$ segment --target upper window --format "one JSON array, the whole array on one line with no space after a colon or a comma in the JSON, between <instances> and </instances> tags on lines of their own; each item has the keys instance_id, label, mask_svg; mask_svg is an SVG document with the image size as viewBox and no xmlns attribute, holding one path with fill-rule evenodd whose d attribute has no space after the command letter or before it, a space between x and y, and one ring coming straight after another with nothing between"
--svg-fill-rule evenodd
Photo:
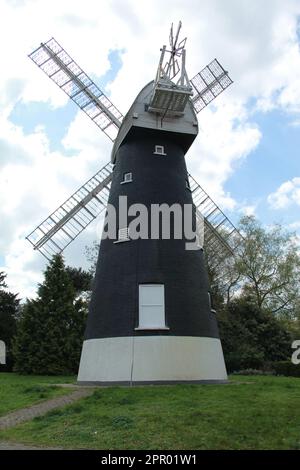
<instances>
[{"instance_id":1,"label":"upper window","mask_svg":"<svg viewBox=\"0 0 300 470\"><path fill-rule=\"evenodd\" d=\"M124 173L123 178L123 182L122 180L121 184L128 183L133 181L132 177L132 173L130 172L128 173Z\"/></svg>"},{"instance_id":2,"label":"upper window","mask_svg":"<svg viewBox=\"0 0 300 470\"><path fill-rule=\"evenodd\" d=\"M212 313L216 313L216 310L214 308L212 296L210 292L208 292L209 306L210 310Z\"/></svg>"},{"instance_id":3,"label":"upper window","mask_svg":"<svg viewBox=\"0 0 300 470\"><path fill-rule=\"evenodd\" d=\"M165 152L164 146L160 145L155 145L155 149L154 154L159 155L168 155Z\"/></svg>"},{"instance_id":4,"label":"upper window","mask_svg":"<svg viewBox=\"0 0 300 470\"><path fill-rule=\"evenodd\" d=\"M128 241L130 240L129 235L129 231L128 227L125 227L118 230L118 239L113 243L125 242L123 241Z\"/></svg>"},{"instance_id":5,"label":"upper window","mask_svg":"<svg viewBox=\"0 0 300 470\"><path fill-rule=\"evenodd\" d=\"M165 323L165 310L164 289L164 285L160 284L144 284L139 286L139 325L137 329L169 329Z\"/></svg>"},{"instance_id":6,"label":"upper window","mask_svg":"<svg viewBox=\"0 0 300 470\"><path fill-rule=\"evenodd\" d=\"M186 179L186 188L190 190L190 186L189 179Z\"/></svg>"}]
</instances>

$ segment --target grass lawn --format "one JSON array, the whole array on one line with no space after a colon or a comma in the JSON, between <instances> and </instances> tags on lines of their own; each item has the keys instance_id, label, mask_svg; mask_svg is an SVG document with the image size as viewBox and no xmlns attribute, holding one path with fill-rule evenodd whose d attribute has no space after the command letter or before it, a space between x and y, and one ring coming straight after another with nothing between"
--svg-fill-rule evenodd
<instances>
[{"instance_id":1,"label":"grass lawn","mask_svg":"<svg viewBox=\"0 0 300 470\"><path fill-rule=\"evenodd\" d=\"M49 412L47 415L1 433L0 438L38 445L71 448L116 449L300 449L300 378L234 376L230 385L185 385L99 388L93 395L65 408Z\"/></svg>"},{"instance_id":2,"label":"grass lawn","mask_svg":"<svg viewBox=\"0 0 300 470\"><path fill-rule=\"evenodd\" d=\"M70 383L75 382L75 378L70 376L66 377L28 376L22 376L12 373L0 373L0 417L12 411L49 399L72 392L72 389L64 389L60 387L52 386L47 384L66 383Z\"/></svg>"}]
</instances>

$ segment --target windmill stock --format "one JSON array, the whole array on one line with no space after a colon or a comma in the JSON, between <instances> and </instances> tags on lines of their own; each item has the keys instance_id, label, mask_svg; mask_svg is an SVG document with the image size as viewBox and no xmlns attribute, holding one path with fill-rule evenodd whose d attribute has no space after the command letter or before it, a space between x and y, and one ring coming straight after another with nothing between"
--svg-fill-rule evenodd
<instances>
[{"instance_id":1,"label":"windmill stock","mask_svg":"<svg viewBox=\"0 0 300 470\"><path fill-rule=\"evenodd\" d=\"M171 26L169 48L163 45L155 79L143 88L124 117L98 87L59 44L53 38L28 55L89 117L113 142L111 160L27 236L27 240L48 259L61 252L106 208L113 207L120 221L121 201L125 196L129 206L140 204L150 212L154 205L176 205L180 208L192 207L192 226L197 228L198 249L186 250L186 233L179 240L174 235L165 240L160 231L158 237L142 238L131 237L130 226L119 223L116 238L102 237L78 376L79 383L121 384L223 381L227 378L215 312L212 308L205 259L205 248L213 252L212 261L216 266L221 257L233 255L241 237L234 226L204 190L186 170L185 155L198 134L197 114L233 82L216 58L190 81L185 68L186 50L186 39L179 40L181 22L175 35Z\"/></svg>"}]
</instances>

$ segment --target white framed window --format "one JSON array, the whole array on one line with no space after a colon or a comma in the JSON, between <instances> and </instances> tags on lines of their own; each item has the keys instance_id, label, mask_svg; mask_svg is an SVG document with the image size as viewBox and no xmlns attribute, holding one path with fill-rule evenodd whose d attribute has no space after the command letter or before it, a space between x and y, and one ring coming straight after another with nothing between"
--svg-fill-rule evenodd
<instances>
[{"instance_id":1,"label":"white framed window","mask_svg":"<svg viewBox=\"0 0 300 470\"><path fill-rule=\"evenodd\" d=\"M139 287L139 324L136 330L169 330L165 323L165 303L164 284L140 284Z\"/></svg>"},{"instance_id":2,"label":"white framed window","mask_svg":"<svg viewBox=\"0 0 300 470\"><path fill-rule=\"evenodd\" d=\"M132 177L132 173L130 172L126 173L124 173L123 178L123 182L122 180L121 184L129 183L133 181Z\"/></svg>"},{"instance_id":3,"label":"white framed window","mask_svg":"<svg viewBox=\"0 0 300 470\"><path fill-rule=\"evenodd\" d=\"M128 227L123 227L125 228L120 228L118 231L118 239L113 243L118 243L123 242L130 241L129 235L129 231Z\"/></svg>"},{"instance_id":4,"label":"white framed window","mask_svg":"<svg viewBox=\"0 0 300 470\"><path fill-rule=\"evenodd\" d=\"M155 149L154 154L159 155L165 155L163 156L168 155L165 152L164 146L160 145L155 145Z\"/></svg>"},{"instance_id":5,"label":"white framed window","mask_svg":"<svg viewBox=\"0 0 300 470\"><path fill-rule=\"evenodd\" d=\"M216 311L213 307L212 297L210 292L208 292L209 306L211 312L215 314L216 312Z\"/></svg>"}]
</instances>

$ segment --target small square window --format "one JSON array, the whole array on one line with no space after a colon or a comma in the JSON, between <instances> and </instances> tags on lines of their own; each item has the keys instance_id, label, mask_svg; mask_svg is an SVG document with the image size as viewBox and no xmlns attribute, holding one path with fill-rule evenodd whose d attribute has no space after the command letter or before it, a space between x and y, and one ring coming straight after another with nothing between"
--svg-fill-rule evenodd
<instances>
[{"instance_id":1,"label":"small square window","mask_svg":"<svg viewBox=\"0 0 300 470\"><path fill-rule=\"evenodd\" d=\"M123 184L128 183L133 181L132 177L132 173L130 172L128 173L124 173L123 177L123 181L120 183Z\"/></svg>"},{"instance_id":2,"label":"small square window","mask_svg":"<svg viewBox=\"0 0 300 470\"><path fill-rule=\"evenodd\" d=\"M128 227L125 227L118 230L118 240L117 240L113 243L118 243L123 242L130 241L129 235L129 231Z\"/></svg>"},{"instance_id":3,"label":"small square window","mask_svg":"<svg viewBox=\"0 0 300 470\"><path fill-rule=\"evenodd\" d=\"M159 145L155 145L155 149L154 154L159 155L165 155L163 156L168 155L165 152L164 146Z\"/></svg>"}]
</instances>

